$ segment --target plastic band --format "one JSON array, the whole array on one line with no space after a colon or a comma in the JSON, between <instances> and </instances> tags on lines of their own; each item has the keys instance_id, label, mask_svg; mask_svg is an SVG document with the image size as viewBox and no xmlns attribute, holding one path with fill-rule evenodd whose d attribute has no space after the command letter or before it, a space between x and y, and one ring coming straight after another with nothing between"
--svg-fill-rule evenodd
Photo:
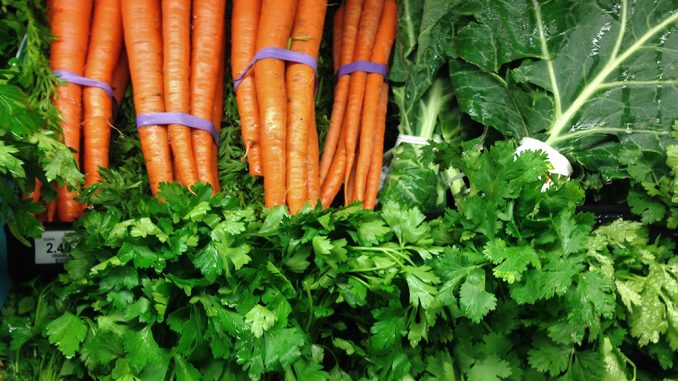
<instances>
[{"instance_id":1,"label":"plastic band","mask_svg":"<svg viewBox=\"0 0 678 381\"><path fill-rule=\"evenodd\" d=\"M119 114L119 107L115 98L112 88L107 84L100 81L95 80L84 77L76 74L70 71L64 70L53 70L53 73L60 79L67 82L89 87L96 87L101 89L111 98L113 107L113 119L116 120Z\"/></svg>"},{"instance_id":2,"label":"plastic band","mask_svg":"<svg viewBox=\"0 0 678 381\"><path fill-rule=\"evenodd\" d=\"M573 171L571 164L567 158L551 146L539 140L531 138L524 138L521 140L521 144L516 151L516 155L519 155L523 152L528 150L533 151L542 151L547 154L548 160L553 167L548 173L569 177Z\"/></svg>"},{"instance_id":3,"label":"plastic band","mask_svg":"<svg viewBox=\"0 0 678 381\"><path fill-rule=\"evenodd\" d=\"M361 72L381 74L384 78L384 79L388 78L388 65L382 64L366 61L355 61L355 62L341 66L337 73L337 77L350 74L356 72Z\"/></svg>"},{"instance_id":4,"label":"plastic band","mask_svg":"<svg viewBox=\"0 0 678 381\"><path fill-rule=\"evenodd\" d=\"M425 137L410 135L399 134L394 145L397 146L403 143L407 144L418 145L429 145L429 139Z\"/></svg>"},{"instance_id":5,"label":"plastic band","mask_svg":"<svg viewBox=\"0 0 678 381\"><path fill-rule=\"evenodd\" d=\"M53 70L53 73L63 81L89 87L97 87L103 90L114 100L114 94L112 89L109 85L99 81L87 78L66 70Z\"/></svg>"},{"instance_id":6,"label":"plastic band","mask_svg":"<svg viewBox=\"0 0 678 381\"><path fill-rule=\"evenodd\" d=\"M448 187L454 182L458 180L460 180L467 176L462 172L461 172L457 174L448 179L447 182Z\"/></svg>"},{"instance_id":7,"label":"plastic band","mask_svg":"<svg viewBox=\"0 0 678 381\"><path fill-rule=\"evenodd\" d=\"M212 121L193 116L188 114L176 112L156 112L137 115L136 122L137 128L149 125L159 125L178 124L205 131L211 134L213 139L218 146L219 142L219 135L214 126Z\"/></svg>"},{"instance_id":8,"label":"plastic band","mask_svg":"<svg viewBox=\"0 0 678 381\"><path fill-rule=\"evenodd\" d=\"M233 81L234 90L236 89L247 74L252 68L256 62L264 59L271 58L303 64L309 66L317 73L317 60L310 55L285 49L274 47L267 47L259 50L254 56L250 62L246 67Z\"/></svg>"}]
</instances>

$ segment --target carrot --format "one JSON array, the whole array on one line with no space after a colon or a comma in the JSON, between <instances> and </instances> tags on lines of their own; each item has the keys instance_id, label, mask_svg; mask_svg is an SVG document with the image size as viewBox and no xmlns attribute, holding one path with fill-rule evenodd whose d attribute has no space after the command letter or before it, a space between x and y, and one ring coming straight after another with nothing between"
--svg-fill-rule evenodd
<instances>
[{"instance_id":1,"label":"carrot","mask_svg":"<svg viewBox=\"0 0 678 381\"><path fill-rule=\"evenodd\" d=\"M53 0L52 7L49 12L51 31L56 40L51 43L50 64L52 69L68 70L78 75L84 75L85 59L89 36L92 2L88 0ZM76 163L80 162L81 123L82 109L81 97L82 93L81 86L70 83L58 87L55 101L55 105L63 117L61 125L64 143L69 147L75 150L74 156ZM58 191L58 212L60 221L72 221L82 214L82 205L75 200L76 194L68 190L64 184Z\"/></svg>"},{"instance_id":2,"label":"carrot","mask_svg":"<svg viewBox=\"0 0 678 381\"><path fill-rule=\"evenodd\" d=\"M339 138L339 146L330 167L326 178L321 187L321 203L324 209L330 206L336 195L341 187L346 166L346 151L343 142L346 130L342 128Z\"/></svg>"},{"instance_id":3,"label":"carrot","mask_svg":"<svg viewBox=\"0 0 678 381\"><path fill-rule=\"evenodd\" d=\"M221 49L225 35L225 0L194 0L193 5L193 19L191 69L191 114L197 117L209 120L213 119L215 92L217 85L215 80L221 63ZM191 131L193 148L199 181L210 184L215 193L218 188L218 179L214 177L214 172L211 168L213 153L217 148L212 136L209 132L197 129Z\"/></svg>"},{"instance_id":4,"label":"carrot","mask_svg":"<svg viewBox=\"0 0 678 381\"><path fill-rule=\"evenodd\" d=\"M349 86L349 76L342 76L337 79L335 88L333 104L330 121L330 125L325 140L323 152L320 163L320 178L321 184L325 182L327 176L334 157L343 123L344 115L346 108ZM364 0L347 0L344 9L341 45L341 57L340 64L344 65L352 63L354 59L354 51L358 32L358 28Z\"/></svg>"},{"instance_id":5,"label":"carrot","mask_svg":"<svg viewBox=\"0 0 678 381\"><path fill-rule=\"evenodd\" d=\"M58 203L57 199L53 199L47 206L47 212L46 221L49 222L55 222L56 220L57 211Z\"/></svg>"},{"instance_id":6,"label":"carrot","mask_svg":"<svg viewBox=\"0 0 678 381\"><path fill-rule=\"evenodd\" d=\"M224 82L225 68L224 68L226 48L224 39L221 50L219 69L217 77L217 87L215 93L215 99L213 109L213 114L212 121L218 133L221 129L221 124L223 112L224 96ZM213 150L211 168L215 179L219 180L218 165L218 158L219 154L217 149ZM216 183L217 188L216 191L220 191L220 183L218 180Z\"/></svg>"},{"instance_id":7,"label":"carrot","mask_svg":"<svg viewBox=\"0 0 678 381\"><path fill-rule=\"evenodd\" d=\"M378 110L384 79L382 75L375 73L369 73L367 77L362 115L359 152L356 168L354 192L352 196L353 200L362 201L364 197L366 184L370 161L373 156L374 143ZM397 5L396 0L386 0L370 62L387 64L395 36L397 17Z\"/></svg>"},{"instance_id":8,"label":"carrot","mask_svg":"<svg viewBox=\"0 0 678 381\"><path fill-rule=\"evenodd\" d=\"M263 172L261 160L260 131L259 108L254 79L254 72L250 70L242 80L236 90L236 97L241 123L241 132L249 166L249 173L253 176L262 176ZM238 76L244 70L255 54L258 23L260 15L261 0L233 0L231 66L233 75Z\"/></svg>"},{"instance_id":9,"label":"carrot","mask_svg":"<svg viewBox=\"0 0 678 381\"><path fill-rule=\"evenodd\" d=\"M163 65L164 83L165 111L170 112L189 113L191 106L189 76L191 72L191 42L190 38L191 24L191 2L182 0L162 0ZM178 124L171 124L167 126L175 170L175 179L184 186L191 186L198 181L198 173L192 145L192 132L189 127Z\"/></svg>"},{"instance_id":10,"label":"carrot","mask_svg":"<svg viewBox=\"0 0 678 381\"><path fill-rule=\"evenodd\" d=\"M255 82L260 111L261 131L262 163L264 179L264 185L265 207L271 207L278 205L284 205L286 200L286 150L287 94L285 80L285 62L278 59L269 58L258 61L255 65ZM292 29L297 4L297 0L263 0L262 5L256 45L257 50L267 47L285 48Z\"/></svg>"},{"instance_id":11,"label":"carrot","mask_svg":"<svg viewBox=\"0 0 678 381\"><path fill-rule=\"evenodd\" d=\"M35 184L33 192L32 192L26 196L26 198L30 198L33 203L37 203L40 201L41 189L43 184L40 180L36 178L35 180Z\"/></svg>"},{"instance_id":12,"label":"carrot","mask_svg":"<svg viewBox=\"0 0 678 381\"><path fill-rule=\"evenodd\" d=\"M348 178L345 182L344 197L344 205L347 206L354 202L355 200L353 197L355 182L355 162Z\"/></svg>"},{"instance_id":13,"label":"carrot","mask_svg":"<svg viewBox=\"0 0 678 381\"><path fill-rule=\"evenodd\" d=\"M113 73L119 58L123 39L120 0L96 0L94 4L94 12L85 72L85 77L108 84L112 82ZM85 185L88 186L100 182L99 167L109 168L110 127L113 111L113 101L105 91L96 87L88 87L83 90L84 116L84 159Z\"/></svg>"},{"instance_id":14,"label":"carrot","mask_svg":"<svg viewBox=\"0 0 678 381\"><path fill-rule=\"evenodd\" d=\"M335 74L337 73L341 64L341 48L342 34L344 15L345 8L342 3L339 7L335 13L333 20L333 69Z\"/></svg>"},{"instance_id":15,"label":"carrot","mask_svg":"<svg viewBox=\"0 0 678 381\"><path fill-rule=\"evenodd\" d=\"M298 63L290 63L287 68L286 79L288 96L287 141L287 159L286 176L287 202L290 213L295 214L308 200L308 174L307 155L309 126L311 122L311 110L315 105L314 101L315 73L313 69L306 65ZM292 35L293 39L291 50L309 55L317 59L323 28L327 4L325 0L299 0Z\"/></svg>"},{"instance_id":16,"label":"carrot","mask_svg":"<svg viewBox=\"0 0 678 381\"><path fill-rule=\"evenodd\" d=\"M161 19L159 2L154 0L122 0L123 27L132 81L134 88L134 101L137 114L142 114L154 112L164 112ZM139 128L140 139L150 183L152 194L157 195L160 182L169 182L173 181L173 175L167 129L163 126L155 125L150 125Z\"/></svg>"},{"instance_id":17,"label":"carrot","mask_svg":"<svg viewBox=\"0 0 678 381\"><path fill-rule=\"evenodd\" d=\"M120 56L117 64L114 70L113 75L111 82L111 87L114 93L114 97L119 106L120 105L126 89L128 85L130 73L129 72L129 65L126 51L124 45L121 49Z\"/></svg>"},{"instance_id":18,"label":"carrot","mask_svg":"<svg viewBox=\"0 0 678 381\"><path fill-rule=\"evenodd\" d=\"M352 171L358 137L360 129L360 121L363 103L367 77L367 73L359 71L350 74L348 102L346 110L345 126L342 127L347 129L345 136L345 143L347 158L346 171L343 177L346 183ZM356 41L355 56L355 61L364 61L370 59L384 7L385 0L366 0L360 23L358 40Z\"/></svg>"},{"instance_id":19,"label":"carrot","mask_svg":"<svg viewBox=\"0 0 678 381\"><path fill-rule=\"evenodd\" d=\"M376 200L379 189L383 158L383 149L388 99L388 94L389 88L387 83L383 83L379 97L379 101L376 124L374 148L372 152L372 158L370 162L363 205L363 209L373 209L376 204Z\"/></svg>"},{"instance_id":20,"label":"carrot","mask_svg":"<svg viewBox=\"0 0 678 381\"><path fill-rule=\"evenodd\" d=\"M315 105L312 105L310 112L310 117L308 141L307 159L308 177L308 199L312 207L315 207L320 197L320 192L321 188L319 174L319 147L318 136L315 117Z\"/></svg>"}]
</instances>

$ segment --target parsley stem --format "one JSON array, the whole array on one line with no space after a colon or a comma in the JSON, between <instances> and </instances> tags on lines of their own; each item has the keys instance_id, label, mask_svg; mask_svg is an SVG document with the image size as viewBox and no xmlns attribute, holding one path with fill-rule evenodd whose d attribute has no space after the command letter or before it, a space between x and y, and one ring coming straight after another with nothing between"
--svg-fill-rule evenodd
<instances>
[{"instance_id":1,"label":"parsley stem","mask_svg":"<svg viewBox=\"0 0 678 381\"><path fill-rule=\"evenodd\" d=\"M400 265L400 267L404 267L403 262L395 257L396 255L401 258L407 261L410 265L415 266L415 263L408 257L410 256L403 255L403 253L397 250L391 248L379 247L370 247L358 246L353 249L360 251L371 251L382 252L390 257ZM404 249L408 249L405 246Z\"/></svg>"},{"instance_id":2,"label":"parsley stem","mask_svg":"<svg viewBox=\"0 0 678 381\"><path fill-rule=\"evenodd\" d=\"M390 265L388 266L378 266L366 268L359 268L350 270L350 272L356 273L365 272L373 272L375 271L386 270L394 267L394 265Z\"/></svg>"},{"instance_id":3,"label":"parsley stem","mask_svg":"<svg viewBox=\"0 0 678 381\"><path fill-rule=\"evenodd\" d=\"M311 325L313 318L313 310L314 306L313 304L313 300L310 289L306 288L305 289L308 300L308 305L309 311L305 329L306 332L309 333Z\"/></svg>"}]
</instances>

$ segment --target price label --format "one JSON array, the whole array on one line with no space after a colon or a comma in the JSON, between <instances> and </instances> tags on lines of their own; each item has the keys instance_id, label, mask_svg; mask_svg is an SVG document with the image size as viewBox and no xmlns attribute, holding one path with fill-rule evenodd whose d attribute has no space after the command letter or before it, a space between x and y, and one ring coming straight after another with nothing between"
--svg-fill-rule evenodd
<instances>
[{"instance_id":1,"label":"price label","mask_svg":"<svg viewBox=\"0 0 678 381\"><path fill-rule=\"evenodd\" d=\"M50 230L44 232L41 238L35 240L35 264L60 264L65 262L69 255L72 249L70 244L64 241L65 235L72 232L67 230Z\"/></svg>"}]
</instances>

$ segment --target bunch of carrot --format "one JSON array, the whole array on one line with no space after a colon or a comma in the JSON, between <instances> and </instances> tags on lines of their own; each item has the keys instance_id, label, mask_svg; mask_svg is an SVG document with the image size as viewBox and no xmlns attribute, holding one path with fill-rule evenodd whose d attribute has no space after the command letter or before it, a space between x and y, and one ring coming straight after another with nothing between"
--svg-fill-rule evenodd
<instances>
[{"instance_id":1,"label":"bunch of carrot","mask_svg":"<svg viewBox=\"0 0 678 381\"><path fill-rule=\"evenodd\" d=\"M115 100L119 102L127 85L129 74L126 56L124 52L120 0L49 0L48 5L51 31L55 38L50 51L51 69L56 70L66 70L81 76L108 84L113 89ZM105 91L97 87L84 87L70 82L58 86L54 102L62 117L61 127L63 132L63 141L75 151L74 156L79 166L81 160L84 168L86 186L97 182L101 179L98 173L99 166L107 167L111 120L113 113L113 101ZM44 219L48 221L72 221L81 215L84 207L75 200L77 193L63 186L58 189L57 199L49 205ZM40 198L42 184L38 183L32 196L36 203ZM81 137L84 146L81 152Z\"/></svg>"},{"instance_id":2,"label":"bunch of carrot","mask_svg":"<svg viewBox=\"0 0 678 381\"><path fill-rule=\"evenodd\" d=\"M371 209L375 207L381 172L386 113L388 98L388 86L382 74L358 71L338 77L335 89L330 125L320 162L321 200L324 207L329 206L343 185L345 205L361 200L364 209ZM358 61L368 61L380 64L387 64L395 37L397 17L397 0L347 0L337 11L334 18L333 52L335 72L342 66Z\"/></svg>"},{"instance_id":3,"label":"bunch of carrot","mask_svg":"<svg viewBox=\"0 0 678 381\"><path fill-rule=\"evenodd\" d=\"M223 76L225 27L225 0L121 0L123 27L134 90L134 102L137 115L152 113L171 112L187 114L203 119L213 121L215 128L219 128L221 119L223 90L219 76ZM143 126L139 128L140 140L153 195L157 195L160 183L176 180L189 187L199 181L210 184L216 193L219 189L217 170L217 146L209 132L177 124Z\"/></svg>"},{"instance_id":4,"label":"bunch of carrot","mask_svg":"<svg viewBox=\"0 0 678 381\"><path fill-rule=\"evenodd\" d=\"M251 175L264 177L265 206L270 207L278 205L287 205L291 213L297 213L307 202L314 206L320 195L318 138L315 122L315 72L311 67L298 63L288 63L275 58L267 58L256 62L253 69L246 74L236 89L236 94L242 129L242 133ZM232 71L235 76L243 72L258 50L269 47L285 48L317 58L322 34L327 4L326 0L234 0L232 20Z\"/></svg>"}]
</instances>

